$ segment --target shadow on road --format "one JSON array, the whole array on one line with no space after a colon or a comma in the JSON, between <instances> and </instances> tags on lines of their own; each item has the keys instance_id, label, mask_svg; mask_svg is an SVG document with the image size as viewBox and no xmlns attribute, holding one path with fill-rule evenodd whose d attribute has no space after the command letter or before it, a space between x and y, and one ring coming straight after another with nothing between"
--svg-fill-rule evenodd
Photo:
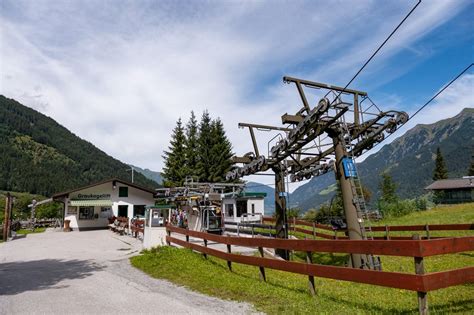
<instances>
[{"instance_id":1,"label":"shadow on road","mask_svg":"<svg viewBox=\"0 0 474 315\"><path fill-rule=\"evenodd\" d=\"M28 291L48 289L57 289L67 287L63 285L57 285L60 281L68 279L80 279L90 276L95 271L102 270L104 267L93 262L85 260L71 260L45 259L44 260L28 261L23 261L0 264L0 295L13 295Z\"/></svg>"}]
</instances>

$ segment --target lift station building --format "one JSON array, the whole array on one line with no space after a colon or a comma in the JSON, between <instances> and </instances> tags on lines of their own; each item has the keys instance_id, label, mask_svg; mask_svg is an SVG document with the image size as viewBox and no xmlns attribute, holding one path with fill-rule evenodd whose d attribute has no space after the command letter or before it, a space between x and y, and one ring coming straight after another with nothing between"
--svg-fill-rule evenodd
<instances>
[{"instance_id":1,"label":"lift station building","mask_svg":"<svg viewBox=\"0 0 474 315\"><path fill-rule=\"evenodd\" d=\"M234 196L224 197L222 200L222 204L224 211L224 217L225 221L230 222L235 222L239 223L247 220L254 221L259 220L263 217L264 213L264 198L266 197L266 193L260 192L243 192L239 194Z\"/></svg>"},{"instance_id":2,"label":"lift station building","mask_svg":"<svg viewBox=\"0 0 474 315\"><path fill-rule=\"evenodd\" d=\"M64 205L64 220L70 220L70 227L74 229L83 230L106 228L109 224L108 219L112 217L127 217L130 219L136 216L144 216L145 212L145 207L155 205L154 197L155 191L120 179L114 178L53 195L53 200L62 202Z\"/></svg>"}]
</instances>

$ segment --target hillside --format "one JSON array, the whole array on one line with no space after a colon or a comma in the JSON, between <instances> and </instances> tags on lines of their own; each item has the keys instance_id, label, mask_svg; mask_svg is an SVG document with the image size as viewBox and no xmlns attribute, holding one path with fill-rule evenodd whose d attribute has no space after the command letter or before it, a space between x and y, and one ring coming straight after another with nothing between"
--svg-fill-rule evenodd
<instances>
[{"instance_id":1,"label":"hillside","mask_svg":"<svg viewBox=\"0 0 474 315\"><path fill-rule=\"evenodd\" d=\"M163 181L163 176L161 172L153 171L147 168L143 169L139 167L133 165L129 165L129 166L134 168L136 172L138 172L145 176L147 178L161 185L162 185Z\"/></svg>"},{"instance_id":2,"label":"hillside","mask_svg":"<svg viewBox=\"0 0 474 315\"><path fill-rule=\"evenodd\" d=\"M0 190L17 191L26 192L48 196L55 192L62 191L108 178L116 177L130 181L129 166L103 152L92 144L78 137L52 119L13 100L0 95L0 153ZM140 174L136 174L135 179L136 183L152 188L156 187L157 183Z\"/></svg>"},{"instance_id":3,"label":"hillside","mask_svg":"<svg viewBox=\"0 0 474 315\"><path fill-rule=\"evenodd\" d=\"M474 149L474 108L466 108L454 117L436 122L428 125L422 124L416 126L391 143L386 145L379 151L357 165L363 184L373 192L372 200L377 199L380 176L383 171L388 171L398 185L397 192L401 198L410 198L424 194L424 188L431 183L436 149L440 147L447 166L450 178L460 177L466 174ZM333 172L314 178L306 184L296 189L292 195L292 202L297 202L298 206L305 210L316 207L320 204L329 200L333 194L327 187L336 183Z\"/></svg>"}]
</instances>

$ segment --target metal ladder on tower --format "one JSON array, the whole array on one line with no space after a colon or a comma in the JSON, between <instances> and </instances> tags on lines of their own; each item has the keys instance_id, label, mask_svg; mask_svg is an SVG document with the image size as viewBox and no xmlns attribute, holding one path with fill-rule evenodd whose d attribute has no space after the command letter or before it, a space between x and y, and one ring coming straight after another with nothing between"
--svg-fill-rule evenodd
<instances>
[{"instance_id":1,"label":"metal ladder on tower","mask_svg":"<svg viewBox=\"0 0 474 315\"><path fill-rule=\"evenodd\" d=\"M366 203L362 186L358 173L354 156L350 154L354 146L349 127L343 115L342 117L341 124L342 134L347 136L343 140L346 147L346 151L349 152L348 155L352 162L352 176L348 177L351 185L353 199L353 203L356 209L358 221L361 233L362 240L373 240L373 233L370 220L369 213ZM367 260L366 264L369 269L381 270L380 258L372 255L367 255Z\"/></svg>"}]
</instances>

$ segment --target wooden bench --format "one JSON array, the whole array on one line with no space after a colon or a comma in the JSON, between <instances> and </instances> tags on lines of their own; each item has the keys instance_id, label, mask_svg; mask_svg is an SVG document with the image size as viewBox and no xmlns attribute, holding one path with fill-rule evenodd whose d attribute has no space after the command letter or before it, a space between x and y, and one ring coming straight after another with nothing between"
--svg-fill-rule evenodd
<instances>
[{"instance_id":1,"label":"wooden bench","mask_svg":"<svg viewBox=\"0 0 474 315\"><path fill-rule=\"evenodd\" d=\"M114 222L115 223L109 224L109 228L113 231L123 235L128 228L128 218L126 217L117 217Z\"/></svg>"},{"instance_id":2,"label":"wooden bench","mask_svg":"<svg viewBox=\"0 0 474 315\"><path fill-rule=\"evenodd\" d=\"M145 223L143 219L132 219L131 223L131 227L130 227L132 234L133 237L138 238L140 233L141 233L143 237L144 233L144 225Z\"/></svg>"}]
</instances>

